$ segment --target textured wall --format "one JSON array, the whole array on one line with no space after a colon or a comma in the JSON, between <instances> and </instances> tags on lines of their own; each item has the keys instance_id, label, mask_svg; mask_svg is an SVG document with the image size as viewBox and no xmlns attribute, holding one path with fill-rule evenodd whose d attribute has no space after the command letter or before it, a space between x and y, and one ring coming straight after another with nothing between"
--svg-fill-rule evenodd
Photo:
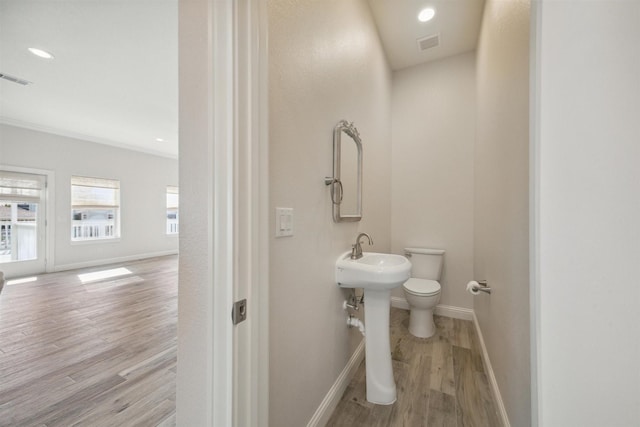
<instances>
[{"instance_id":1,"label":"textured wall","mask_svg":"<svg viewBox=\"0 0 640 427\"><path fill-rule=\"evenodd\" d=\"M370 232L375 242L374 251L390 251L390 103L391 77L368 6L361 0L298 1L273 0L268 2L269 26L270 204L273 220L274 207L290 207L294 209L294 236L270 239L270 426L305 426L346 364L361 338L359 331L346 329L346 315L341 306L346 294L334 282L334 260L344 251L349 250L358 232ZM364 170L363 221L358 223L333 223L328 189L322 181L332 170L332 129L340 119L354 121L363 140Z\"/></svg>"},{"instance_id":2,"label":"textured wall","mask_svg":"<svg viewBox=\"0 0 640 427\"><path fill-rule=\"evenodd\" d=\"M475 151L475 258L474 265L475 277L487 280L493 291L492 296L480 295L475 297L474 308L479 321L496 378L511 425L520 427L530 425L529 272L529 13L529 1L487 0L477 54L477 137Z\"/></svg>"},{"instance_id":3,"label":"textured wall","mask_svg":"<svg viewBox=\"0 0 640 427\"><path fill-rule=\"evenodd\" d=\"M473 226L474 180L475 100L475 53L467 53L394 72L392 102L392 252L402 253L404 247L428 247L446 249L445 265L441 281L442 289L441 304L468 308L472 308L472 296L464 290L466 283L473 278ZM394 296L403 297L402 289L395 289Z\"/></svg>"}]
</instances>

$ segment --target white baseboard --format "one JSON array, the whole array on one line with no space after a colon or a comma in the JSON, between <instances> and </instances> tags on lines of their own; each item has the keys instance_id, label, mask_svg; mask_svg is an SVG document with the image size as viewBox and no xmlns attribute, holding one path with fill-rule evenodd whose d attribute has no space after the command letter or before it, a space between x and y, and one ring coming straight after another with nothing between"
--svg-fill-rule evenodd
<instances>
[{"instance_id":1,"label":"white baseboard","mask_svg":"<svg viewBox=\"0 0 640 427\"><path fill-rule=\"evenodd\" d=\"M473 316L473 321L482 352L482 358L489 382L490 387L494 397L497 406L498 414L502 422L503 427L511 427L508 417L495 376L485 344L478 320L474 311Z\"/></svg>"},{"instance_id":2,"label":"white baseboard","mask_svg":"<svg viewBox=\"0 0 640 427\"><path fill-rule=\"evenodd\" d=\"M169 251L164 251L140 254L120 257L88 261L76 263L57 265L52 270L56 272L77 269L98 266L132 261L177 254L178 250L167 250Z\"/></svg>"},{"instance_id":3,"label":"white baseboard","mask_svg":"<svg viewBox=\"0 0 640 427\"><path fill-rule=\"evenodd\" d=\"M446 305L437 305L435 309L434 314L441 316L459 319L464 320L473 320L474 313L472 309ZM401 297L391 297L391 303L392 307L409 310L409 305L405 298ZM365 303L366 305L366 298Z\"/></svg>"},{"instance_id":4,"label":"white baseboard","mask_svg":"<svg viewBox=\"0 0 640 427\"><path fill-rule=\"evenodd\" d=\"M465 308L453 306L443 305L437 305L434 314L441 316L459 319L464 320L472 320L474 313L472 309Z\"/></svg>"},{"instance_id":5,"label":"white baseboard","mask_svg":"<svg viewBox=\"0 0 640 427\"><path fill-rule=\"evenodd\" d=\"M354 352L347 364L334 383L307 425L307 427L321 427L325 426L341 399L346 389L360 364L364 358L365 354L365 340L364 337Z\"/></svg>"},{"instance_id":6,"label":"white baseboard","mask_svg":"<svg viewBox=\"0 0 640 427\"><path fill-rule=\"evenodd\" d=\"M397 308L403 309L405 310L409 310L409 305L406 299L401 297L393 297L392 295L391 300L391 306Z\"/></svg>"}]
</instances>

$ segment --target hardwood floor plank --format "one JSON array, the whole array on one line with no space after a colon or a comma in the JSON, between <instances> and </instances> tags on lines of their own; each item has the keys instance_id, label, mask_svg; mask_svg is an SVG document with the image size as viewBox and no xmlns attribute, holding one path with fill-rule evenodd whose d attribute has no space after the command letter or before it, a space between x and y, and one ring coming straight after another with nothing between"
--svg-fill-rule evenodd
<instances>
[{"instance_id":1,"label":"hardwood floor plank","mask_svg":"<svg viewBox=\"0 0 640 427\"><path fill-rule=\"evenodd\" d=\"M174 426L177 326L177 256L169 256L127 263L123 265L132 273L123 277L83 284L77 274L111 269L117 266L107 266L41 275L33 282L5 287L0 301L0 426L92 426Z\"/></svg>"},{"instance_id":2,"label":"hardwood floor plank","mask_svg":"<svg viewBox=\"0 0 640 427\"><path fill-rule=\"evenodd\" d=\"M175 352L176 354L176 348L172 346L163 351L154 354L150 357L134 365L119 372L118 375L124 378L136 377L154 369L159 366L166 366L168 361L171 364L176 362Z\"/></svg>"},{"instance_id":3,"label":"hardwood floor plank","mask_svg":"<svg viewBox=\"0 0 640 427\"><path fill-rule=\"evenodd\" d=\"M492 426L500 426L502 425L497 409L489 384L486 374L483 372L477 371L475 374L476 383L483 407L484 407L487 418L487 425Z\"/></svg>"},{"instance_id":4,"label":"hardwood floor plank","mask_svg":"<svg viewBox=\"0 0 640 427\"><path fill-rule=\"evenodd\" d=\"M442 316L434 316L434 322L436 325L436 332L440 338L450 344L452 344L456 338L455 336L454 323L454 319Z\"/></svg>"},{"instance_id":5,"label":"hardwood floor plank","mask_svg":"<svg viewBox=\"0 0 640 427\"><path fill-rule=\"evenodd\" d=\"M116 374L125 367L130 365L137 355L133 355L123 346L117 346L105 351L103 359L99 359L98 357L89 359L81 365L78 365L67 375L77 383L82 383L95 378L101 378L104 372L112 374Z\"/></svg>"},{"instance_id":6,"label":"hardwood floor plank","mask_svg":"<svg viewBox=\"0 0 640 427\"><path fill-rule=\"evenodd\" d=\"M47 425L55 424L55 420L72 419L76 418L94 409L96 405L91 402L91 398L115 386L124 382L125 380L117 376L112 376L102 381L94 384L72 394L62 400L60 400L29 416L22 418L20 422L26 425L32 425L36 423Z\"/></svg>"},{"instance_id":7,"label":"hardwood floor plank","mask_svg":"<svg viewBox=\"0 0 640 427\"><path fill-rule=\"evenodd\" d=\"M36 384L32 384L28 387L23 388L19 386L11 388L7 394L3 392L0 398L0 413L3 417L0 421L0 425L13 425L18 423L25 414L30 414L30 411L40 408L40 404L45 405L49 402L54 402L57 398L66 388L75 384L71 379L64 377L52 376L51 378L41 381ZM34 402L38 402L38 408L33 408Z\"/></svg>"},{"instance_id":8,"label":"hardwood floor plank","mask_svg":"<svg viewBox=\"0 0 640 427\"><path fill-rule=\"evenodd\" d=\"M436 339L432 345L432 362L430 374L430 389L434 390L453 396L455 395L455 388L452 347L449 343L441 339Z\"/></svg>"},{"instance_id":9,"label":"hardwood floor plank","mask_svg":"<svg viewBox=\"0 0 640 427\"><path fill-rule=\"evenodd\" d=\"M455 408L456 404L456 400L454 396L434 390L430 390L430 394L427 425L430 427L457 427L457 422Z\"/></svg>"},{"instance_id":10,"label":"hardwood floor plank","mask_svg":"<svg viewBox=\"0 0 640 427\"><path fill-rule=\"evenodd\" d=\"M469 329L470 322L465 320L457 319L451 319L453 323L454 333L452 342L451 340L452 345L467 349L471 349L470 328Z\"/></svg>"},{"instance_id":11,"label":"hardwood floor plank","mask_svg":"<svg viewBox=\"0 0 640 427\"><path fill-rule=\"evenodd\" d=\"M456 395L458 404L456 408L458 427L472 427L491 426L487 411L486 402L491 400L490 396L483 396L484 389L478 385L470 349L454 346L453 352L456 387Z\"/></svg>"},{"instance_id":12,"label":"hardwood floor plank","mask_svg":"<svg viewBox=\"0 0 640 427\"><path fill-rule=\"evenodd\" d=\"M99 404L93 411L72 424L64 420L58 425L89 426L98 426L121 425L128 419L134 419L139 413L148 411L147 402L157 389L165 393L175 393L175 376L163 369L156 369L145 376L126 381L111 388L91 399L93 403ZM166 390L165 385L169 386Z\"/></svg>"},{"instance_id":13,"label":"hardwood floor plank","mask_svg":"<svg viewBox=\"0 0 640 427\"><path fill-rule=\"evenodd\" d=\"M413 354L417 357L412 359L412 363L402 366L404 364L398 364L394 365L394 371L398 393L398 399L392 409L389 426L415 426L417 427L426 426L428 409L430 372L431 364L431 356L427 354L421 354L417 352Z\"/></svg>"},{"instance_id":14,"label":"hardwood floor plank","mask_svg":"<svg viewBox=\"0 0 640 427\"><path fill-rule=\"evenodd\" d=\"M169 400L165 400L155 404L146 412L142 413L138 418L123 421L125 422L122 427L129 425L133 427L137 427L142 425L155 426L162 426L165 422L173 424L166 424L167 426L171 425L171 426L175 425L175 402ZM170 420L172 421L165 421Z\"/></svg>"},{"instance_id":15,"label":"hardwood floor plank","mask_svg":"<svg viewBox=\"0 0 640 427\"><path fill-rule=\"evenodd\" d=\"M100 353L105 341L98 339L88 339L83 345L77 344L68 348L61 348L54 352L49 353L22 363L16 363L13 367L9 366L0 371L0 377L3 379L2 384L3 390L34 379L45 377L48 373L52 372L52 366L56 366L56 370L62 367L66 367Z\"/></svg>"}]
</instances>

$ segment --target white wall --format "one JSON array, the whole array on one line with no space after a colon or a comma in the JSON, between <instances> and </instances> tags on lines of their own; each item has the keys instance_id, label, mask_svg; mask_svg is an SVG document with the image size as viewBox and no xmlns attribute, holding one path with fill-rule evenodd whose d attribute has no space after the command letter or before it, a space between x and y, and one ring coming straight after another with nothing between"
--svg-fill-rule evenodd
<instances>
[{"instance_id":1,"label":"white wall","mask_svg":"<svg viewBox=\"0 0 640 427\"><path fill-rule=\"evenodd\" d=\"M485 8L477 53L477 135L475 151L475 254L474 267L475 277L486 280L493 291L490 296L482 294L475 297L474 307L505 408L512 426L530 426L529 261L529 27L529 2L520 0L509 1L487 0Z\"/></svg>"},{"instance_id":2,"label":"white wall","mask_svg":"<svg viewBox=\"0 0 640 427\"><path fill-rule=\"evenodd\" d=\"M55 214L54 269L58 270L153 255L177 252L177 236L166 236L166 185L178 185L178 165L177 160L36 131L0 124L0 164L30 168L53 170L55 177ZM120 180L121 192L121 239L110 242L72 243L70 236L70 180L72 175L96 177Z\"/></svg>"},{"instance_id":3,"label":"white wall","mask_svg":"<svg viewBox=\"0 0 640 427\"><path fill-rule=\"evenodd\" d=\"M575 426L636 426L640 420L640 285L640 85L640 2L623 0L614 2L544 2L537 14L537 46L536 103L537 125L535 181L537 185L536 222L537 331L539 336L537 351L538 376L539 424L546 427Z\"/></svg>"},{"instance_id":4,"label":"white wall","mask_svg":"<svg viewBox=\"0 0 640 427\"><path fill-rule=\"evenodd\" d=\"M334 281L335 258L349 249L359 231L369 232L376 243L371 250L390 251L390 110L391 76L368 6L364 0L299 1L274 0L269 2L269 41L270 189L271 225L275 207L290 207L294 209L294 236L270 239L270 426L302 426L307 424L361 340L360 332L346 329L346 315L341 306L347 293L337 287ZM322 181L332 172L332 129L342 119L353 121L359 130L363 141L364 171L363 220L359 223L333 223L329 191Z\"/></svg>"},{"instance_id":5,"label":"white wall","mask_svg":"<svg viewBox=\"0 0 640 427\"><path fill-rule=\"evenodd\" d=\"M466 283L473 278L473 216L475 115L475 53L468 53L398 71L393 74L392 115L392 204L391 247L393 252L402 254L405 247L420 247L441 248L446 250L444 271L441 279L442 293L440 304L468 308L472 308L472 296L464 290ZM395 289L392 295L403 298L402 289Z\"/></svg>"}]
</instances>

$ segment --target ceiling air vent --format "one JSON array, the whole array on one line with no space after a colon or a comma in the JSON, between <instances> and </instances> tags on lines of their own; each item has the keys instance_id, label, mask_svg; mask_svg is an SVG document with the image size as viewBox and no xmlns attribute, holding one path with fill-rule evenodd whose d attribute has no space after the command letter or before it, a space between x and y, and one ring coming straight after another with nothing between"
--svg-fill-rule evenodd
<instances>
[{"instance_id":1,"label":"ceiling air vent","mask_svg":"<svg viewBox=\"0 0 640 427\"><path fill-rule=\"evenodd\" d=\"M435 47L439 45L439 34L434 34L436 35L433 35L417 39L418 49L422 52Z\"/></svg>"},{"instance_id":2,"label":"ceiling air vent","mask_svg":"<svg viewBox=\"0 0 640 427\"><path fill-rule=\"evenodd\" d=\"M2 79L25 86L31 84L32 82L13 76L4 73L0 73L0 79Z\"/></svg>"}]
</instances>

